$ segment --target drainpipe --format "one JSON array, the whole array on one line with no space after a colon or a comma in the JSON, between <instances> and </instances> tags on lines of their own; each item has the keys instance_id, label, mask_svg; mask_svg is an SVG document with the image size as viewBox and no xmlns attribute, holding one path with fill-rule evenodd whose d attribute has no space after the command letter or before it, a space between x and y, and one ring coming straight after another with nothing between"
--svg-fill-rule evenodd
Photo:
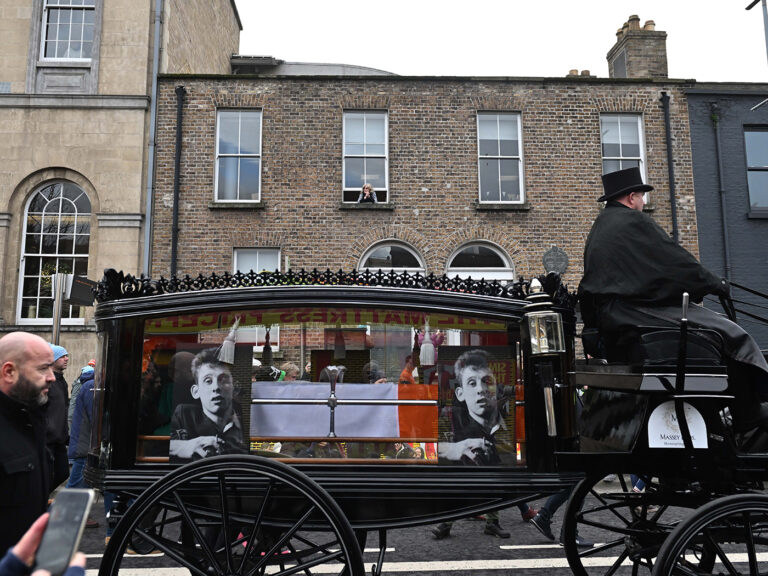
<instances>
[{"instance_id":1,"label":"drainpipe","mask_svg":"<svg viewBox=\"0 0 768 576\"><path fill-rule=\"evenodd\" d=\"M726 192L723 183L723 163L720 142L721 138L719 125L720 115L720 109L717 103L710 104L711 117L715 134L715 150L717 161L717 176L720 201L721 218L723 239L725 278L730 281L731 277L730 252L729 250L726 202Z\"/></svg>"},{"instance_id":2,"label":"drainpipe","mask_svg":"<svg viewBox=\"0 0 768 576\"><path fill-rule=\"evenodd\" d=\"M670 96L665 92L661 92L661 98L664 114L666 137L667 159L669 183L669 191L671 212L672 224L672 237L675 242L679 243L677 215L675 192L675 180L672 145L670 111L669 104Z\"/></svg>"},{"instance_id":3,"label":"drainpipe","mask_svg":"<svg viewBox=\"0 0 768 576\"><path fill-rule=\"evenodd\" d=\"M163 0L156 0L154 20L154 36L150 116L147 171L145 215L144 248L142 271L145 275L150 276L151 254L152 210L153 202L156 126L157 103L160 43L161 43Z\"/></svg>"},{"instance_id":4,"label":"drainpipe","mask_svg":"<svg viewBox=\"0 0 768 576\"><path fill-rule=\"evenodd\" d=\"M180 187L180 174L181 158L182 136L182 127L184 96L187 92L183 86L177 86L175 90L177 101L176 134L176 141L174 163L173 209L171 245L171 264L170 273L171 277L176 276L177 266L177 257L179 205Z\"/></svg>"}]
</instances>

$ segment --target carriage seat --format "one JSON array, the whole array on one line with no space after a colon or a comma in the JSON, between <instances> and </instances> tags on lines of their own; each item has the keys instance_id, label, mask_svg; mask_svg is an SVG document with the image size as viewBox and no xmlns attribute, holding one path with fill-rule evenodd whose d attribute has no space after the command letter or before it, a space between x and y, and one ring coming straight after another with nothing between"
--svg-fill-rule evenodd
<instances>
[{"instance_id":1,"label":"carriage seat","mask_svg":"<svg viewBox=\"0 0 768 576\"><path fill-rule=\"evenodd\" d=\"M680 334L679 329L653 326L640 326L620 334L600 335L602 346L597 348L598 353L603 352L608 363L629 365L640 371L656 370L663 367L676 368L678 357ZM689 329L687 336L686 355L686 372L695 372L708 371L721 372L725 370L726 365L723 354L723 341L719 333L708 329ZM585 341L585 352L589 353Z\"/></svg>"}]
</instances>

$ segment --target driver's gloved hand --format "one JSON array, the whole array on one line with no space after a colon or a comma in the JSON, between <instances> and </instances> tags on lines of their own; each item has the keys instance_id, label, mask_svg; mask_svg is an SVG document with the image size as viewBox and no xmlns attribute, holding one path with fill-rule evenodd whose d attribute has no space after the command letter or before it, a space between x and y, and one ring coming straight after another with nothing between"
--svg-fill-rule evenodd
<instances>
[{"instance_id":1,"label":"driver's gloved hand","mask_svg":"<svg viewBox=\"0 0 768 576\"><path fill-rule=\"evenodd\" d=\"M731 289L730 282L725 278L721 278L720 284L716 293L720 296L726 297L726 298L730 297L730 293Z\"/></svg>"}]
</instances>

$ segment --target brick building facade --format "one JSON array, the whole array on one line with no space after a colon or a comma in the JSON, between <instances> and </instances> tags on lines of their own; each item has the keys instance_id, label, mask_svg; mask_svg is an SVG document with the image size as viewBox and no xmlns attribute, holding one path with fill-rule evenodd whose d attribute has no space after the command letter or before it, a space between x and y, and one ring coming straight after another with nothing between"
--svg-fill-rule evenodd
<instances>
[{"instance_id":1,"label":"brick building facade","mask_svg":"<svg viewBox=\"0 0 768 576\"><path fill-rule=\"evenodd\" d=\"M486 245L507 258L516 276L530 277L544 272L543 255L555 245L569 257L565 280L574 289L580 279L584 241L598 210L604 155L601 146L601 121L619 116L639 123L642 170L655 189L650 198L654 218L669 232L673 226L669 195L669 170L662 93L668 94L677 221L681 244L696 253L697 237L686 90L689 82L664 79L601 79L582 75L557 78L320 77L165 76L160 81L157 191L154 213L152 276L168 275L171 271L172 219L177 104L176 87L184 86L178 211L177 274L233 271L237 249L279 249L280 269L325 268L350 270L361 266L372 248L382 243L402 245L414 254L426 273L442 274L449 269L452 257L465 245ZM222 111L254 111L260 115L260 190L255 199L237 202L217 200L217 135ZM345 145L344 116L369 111L386 115L386 179L376 191L387 200L376 204L356 204L344 190ZM519 121L520 196L516 202L485 201L479 192L478 115L514 115Z\"/></svg>"}]
</instances>

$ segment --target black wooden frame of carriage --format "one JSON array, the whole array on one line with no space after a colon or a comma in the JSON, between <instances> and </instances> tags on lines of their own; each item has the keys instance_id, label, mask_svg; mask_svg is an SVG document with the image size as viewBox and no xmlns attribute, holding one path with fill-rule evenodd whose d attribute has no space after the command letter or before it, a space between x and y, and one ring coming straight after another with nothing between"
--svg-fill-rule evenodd
<instances>
[{"instance_id":1,"label":"black wooden frame of carriage","mask_svg":"<svg viewBox=\"0 0 768 576\"><path fill-rule=\"evenodd\" d=\"M154 281L107 270L96 295L99 301L95 316L99 332L104 334L101 364L107 368L104 393L104 410L110 414L112 435L108 468L95 452L90 453L85 473L88 482L116 493L141 491L176 467L169 464L137 463L135 457L140 378L144 321L152 317L244 308L306 306L362 306L452 313L519 323L523 316L530 283L521 280L512 284L407 274L350 274L323 272L241 274ZM555 439L547 437L544 409L533 393L526 392L526 437L529 443L527 467L517 468L409 465L380 463L367 465L291 464L324 487L341 505L354 529L382 529L430 523L506 507L541 495L555 493L581 479L580 472L559 474L554 469ZM549 354L546 359L555 362L561 383L566 379L567 356L573 357L571 344L566 354ZM573 296L551 278L541 278L563 305L573 301ZM566 323L572 343L574 323ZM564 315L573 318L572 310L563 308Z\"/></svg>"},{"instance_id":2,"label":"black wooden frame of carriage","mask_svg":"<svg viewBox=\"0 0 768 576\"><path fill-rule=\"evenodd\" d=\"M136 463L135 458L143 327L146 319L159 316L254 307L325 306L361 306L446 312L514 322L521 321L529 304L529 283L522 281L504 286L498 283L419 275L325 272L241 274L154 281L107 270L96 295L99 301L95 316L99 331L105 335L100 365L107 367L104 403L114 435L108 468L99 463L99 453L90 453L85 474L89 483L118 493L141 491L175 467L168 464ZM585 472L614 471L680 471L682 482L690 478L689 473L719 474L717 470L696 464L701 450L647 449L624 452L580 453L575 427L573 378L575 318L573 312L574 296L550 276L542 279L564 320L567 352L532 356L521 325L521 340L524 356L525 409L527 466L518 468L407 465L382 463L346 465L297 463L293 466L322 485L341 506L353 527L358 530L387 529L459 518L507 506L562 490L582 478ZM735 462L735 468L752 474L761 471L765 456L738 455L738 461L726 450L716 462ZM542 387L552 386L555 393L557 437L548 436ZM544 382L541 374L555 374L557 382Z\"/></svg>"}]
</instances>

